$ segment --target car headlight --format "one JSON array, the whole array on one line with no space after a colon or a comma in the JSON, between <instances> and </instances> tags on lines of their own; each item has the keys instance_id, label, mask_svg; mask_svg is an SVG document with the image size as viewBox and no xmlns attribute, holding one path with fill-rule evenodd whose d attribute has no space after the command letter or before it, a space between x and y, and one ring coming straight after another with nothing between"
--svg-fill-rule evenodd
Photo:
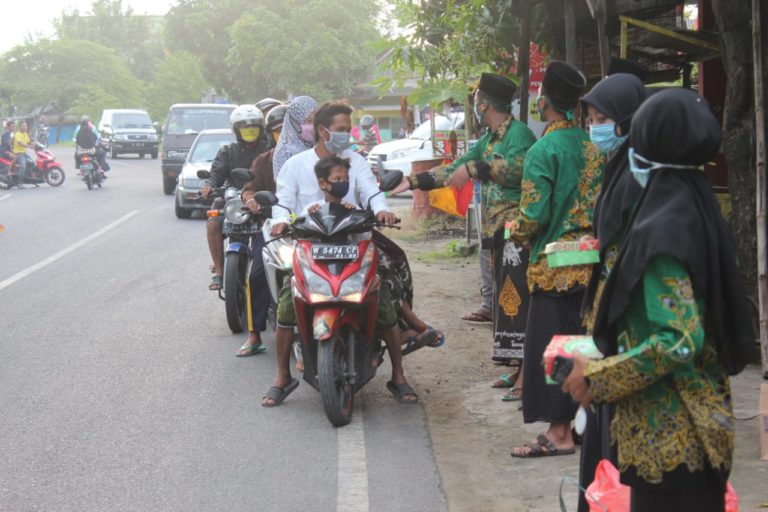
<instances>
[{"instance_id":1,"label":"car headlight","mask_svg":"<svg viewBox=\"0 0 768 512\"><path fill-rule=\"evenodd\" d=\"M244 223L249 219L249 214L242 209L244 205L240 199L232 199L226 203L224 210L225 219L232 223L239 225Z\"/></svg>"},{"instance_id":2,"label":"car headlight","mask_svg":"<svg viewBox=\"0 0 768 512\"><path fill-rule=\"evenodd\" d=\"M148 140L153 141L157 141L158 139L158 138L157 134L152 134L148 135Z\"/></svg>"},{"instance_id":3,"label":"car headlight","mask_svg":"<svg viewBox=\"0 0 768 512\"><path fill-rule=\"evenodd\" d=\"M395 160L407 157L410 154L415 150L413 149L405 149L407 150L402 150L396 151L391 154L387 160Z\"/></svg>"},{"instance_id":4,"label":"car headlight","mask_svg":"<svg viewBox=\"0 0 768 512\"><path fill-rule=\"evenodd\" d=\"M114 136L115 140L127 140L127 135L123 134L117 134Z\"/></svg>"},{"instance_id":5,"label":"car headlight","mask_svg":"<svg viewBox=\"0 0 768 512\"><path fill-rule=\"evenodd\" d=\"M201 180L200 180L196 178L182 178L182 186L189 188L201 188Z\"/></svg>"}]
</instances>

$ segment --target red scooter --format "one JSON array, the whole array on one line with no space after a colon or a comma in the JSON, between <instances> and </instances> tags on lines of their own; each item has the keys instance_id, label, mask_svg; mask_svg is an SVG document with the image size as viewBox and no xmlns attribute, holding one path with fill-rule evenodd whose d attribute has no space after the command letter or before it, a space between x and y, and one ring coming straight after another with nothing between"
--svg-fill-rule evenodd
<instances>
[{"instance_id":1,"label":"red scooter","mask_svg":"<svg viewBox=\"0 0 768 512\"><path fill-rule=\"evenodd\" d=\"M56 160L55 156L44 146L38 142L34 142L35 159L27 158L26 169L24 180L24 184L29 184L37 186L44 182L53 187L57 187L63 184L66 178L62 164ZM12 159L5 155L0 155L0 189L8 189L18 184L18 169L14 169L13 175L9 171Z\"/></svg>"},{"instance_id":2,"label":"red scooter","mask_svg":"<svg viewBox=\"0 0 768 512\"><path fill-rule=\"evenodd\" d=\"M334 426L347 425L352 419L354 393L374 377L386 348L375 326L379 297L380 278L377 273L379 257L370 235L374 227L381 227L371 210L351 210L339 204L325 204L317 211L298 218L282 236L289 236L296 240L293 258L293 275L291 283L304 364L303 379L320 392L326 416ZM402 179L402 172L391 172L382 178L379 193L394 189ZM275 195L267 190L256 193L256 200L263 206L280 206Z\"/></svg>"}]
</instances>

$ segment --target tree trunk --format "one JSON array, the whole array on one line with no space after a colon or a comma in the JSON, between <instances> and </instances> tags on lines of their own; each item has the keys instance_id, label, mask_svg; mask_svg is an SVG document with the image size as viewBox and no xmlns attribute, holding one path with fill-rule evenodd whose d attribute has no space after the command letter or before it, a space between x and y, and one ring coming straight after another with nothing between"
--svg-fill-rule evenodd
<instances>
[{"instance_id":1,"label":"tree trunk","mask_svg":"<svg viewBox=\"0 0 768 512\"><path fill-rule=\"evenodd\" d=\"M722 149L728 166L728 183L732 200L731 224L735 234L741 271L744 276L751 296L756 297L756 231L755 213L756 203L755 190L754 101L752 63L752 49L750 17L751 5L749 0L712 0L712 6L723 49L722 58L727 80L726 95L724 104Z\"/></svg>"}]
</instances>

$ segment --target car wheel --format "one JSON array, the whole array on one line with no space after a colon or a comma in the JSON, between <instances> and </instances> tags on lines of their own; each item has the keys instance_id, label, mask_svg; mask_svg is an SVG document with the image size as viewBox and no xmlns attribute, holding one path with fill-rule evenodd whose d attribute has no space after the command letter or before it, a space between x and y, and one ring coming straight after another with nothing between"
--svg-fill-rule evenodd
<instances>
[{"instance_id":1,"label":"car wheel","mask_svg":"<svg viewBox=\"0 0 768 512\"><path fill-rule=\"evenodd\" d=\"M176 178L163 177L163 190L166 195L173 195L174 191L176 187Z\"/></svg>"},{"instance_id":2,"label":"car wheel","mask_svg":"<svg viewBox=\"0 0 768 512\"><path fill-rule=\"evenodd\" d=\"M116 150L114 149L112 149L110 154L112 159L116 159L118 158L118 154Z\"/></svg>"},{"instance_id":3,"label":"car wheel","mask_svg":"<svg viewBox=\"0 0 768 512\"><path fill-rule=\"evenodd\" d=\"M153 159L157 159L158 157L158 151L152 151L151 154L151 158Z\"/></svg>"},{"instance_id":4,"label":"car wheel","mask_svg":"<svg viewBox=\"0 0 768 512\"><path fill-rule=\"evenodd\" d=\"M142 159L145 157L145 153L139 153L138 156L141 160Z\"/></svg>"}]
</instances>

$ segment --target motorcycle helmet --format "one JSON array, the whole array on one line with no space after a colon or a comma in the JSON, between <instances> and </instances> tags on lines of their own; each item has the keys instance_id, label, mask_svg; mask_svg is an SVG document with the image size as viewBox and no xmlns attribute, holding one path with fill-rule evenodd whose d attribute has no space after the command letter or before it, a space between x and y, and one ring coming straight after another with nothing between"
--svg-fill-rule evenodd
<instances>
[{"instance_id":1,"label":"motorcycle helmet","mask_svg":"<svg viewBox=\"0 0 768 512\"><path fill-rule=\"evenodd\" d=\"M263 113L254 105L245 104L237 107L232 113L230 117L230 123L239 143L253 143L263 136L265 128L265 121Z\"/></svg>"},{"instance_id":2,"label":"motorcycle helmet","mask_svg":"<svg viewBox=\"0 0 768 512\"><path fill-rule=\"evenodd\" d=\"M360 124L361 128L366 129L370 129L373 124L374 124L374 119L372 115L367 114L363 116L362 116L360 120Z\"/></svg>"},{"instance_id":3,"label":"motorcycle helmet","mask_svg":"<svg viewBox=\"0 0 768 512\"><path fill-rule=\"evenodd\" d=\"M254 105L258 108L266 115L270 110L277 106L283 103L273 98L265 98L259 101Z\"/></svg>"},{"instance_id":4,"label":"motorcycle helmet","mask_svg":"<svg viewBox=\"0 0 768 512\"><path fill-rule=\"evenodd\" d=\"M266 117L266 121L267 137L273 145L276 145L281 131L282 131L283 123L288 109L288 105L281 104L271 109Z\"/></svg>"}]
</instances>

